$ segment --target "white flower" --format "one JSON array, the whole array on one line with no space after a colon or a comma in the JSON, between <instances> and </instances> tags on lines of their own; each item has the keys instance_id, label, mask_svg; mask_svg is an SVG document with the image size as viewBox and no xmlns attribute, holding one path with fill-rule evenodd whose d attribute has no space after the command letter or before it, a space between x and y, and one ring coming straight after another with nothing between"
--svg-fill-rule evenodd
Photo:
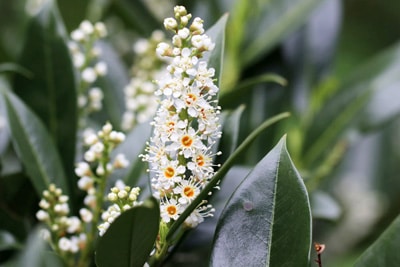
<instances>
[{"instance_id":1,"label":"white flower","mask_svg":"<svg viewBox=\"0 0 400 267\"><path fill-rule=\"evenodd\" d=\"M82 190L87 191L91 188L93 188L94 184L94 180L91 178L87 176L82 176L78 181L78 187Z\"/></svg>"},{"instance_id":2,"label":"white flower","mask_svg":"<svg viewBox=\"0 0 400 267\"><path fill-rule=\"evenodd\" d=\"M181 39L185 39L189 37L190 33L189 29L188 28L184 28L178 31L178 35Z\"/></svg>"},{"instance_id":3,"label":"white flower","mask_svg":"<svg viewBox=\"0 0 400 267\"><path fill-rule=\"evenodd\" d=\"M201 18L197 17L195 17L190 27L190 29L191 31L196 33L197 34L203 34L204 32L203 24L203 20ZM192 37L198 36L196 35Z\"/></svg>"},{"instance_id":4,"label":"white flower","mask_svg":"<svg viewBox=\"0 0 400 267\"><path fill-rule=\"evenodd\" d=\"M81 208L79 212L82 220L83 221L87 223L91 222L93 219L93 215L91 211L85 208Z\"/></svg>"},{"instance_id":5,"label":"white flower","mask_svg":"<svg viewBox=\"0 0 400 267\"><path fill-rule=\"evenodd\" d=\"M103 76L107 74L107 64L105 62L101 61L97 63L94 68L95 71L98 76Z\"/></svg>"},{"instance_id":6,"label":"white flower","mask_svg":"<svg viewBox=\"0 0 400 267\"><path fill-rule=\"evenodd\" d=\"M77 52L73 54L73 63L76 68L80 68L84 65L85 59L85 58L84 54L80 52Z\"/></svg>"},{"instance_id":7,"label":"white flower","mask_svg":"<svg viewBox=\"0 0 400 267\"><path fill-rule=\"evenodd\" d=\"M96 199L95 195L88 195L86 196L85 196L84 200L84 204L92 209L94 209L96 206Z\"/></svg>"},{"instance_id":8,"label":"white flower","mask_svg":"<svg viewBox=\"0 0 400 267\"><path fill-rule=\"evenodd\" d=\"M125 168L129 165L129 161L126 159L125 155L120 153L116 156L113 164L115 168Z\"/></svg>"},{"instance_id":9,"label":"white flower","mask_svg":"<svg viewBox=\"0 0 400 267\"><path fill-rule=\"evenodd\" d=\"M83 31L79 29L75 30L71 33L71 36L72 40L77 41L75 42L80 42L84 40L85 39L85 35Z\"/></svg>"},{"instance_id":10,"label":"white flower","mask_svg":"<svg viewBox=\"0 0 400 267\"><path fill-rule=\"evenodd\" d=\"M81 76L83 80L84 81L88 83L92 83L97 79L97 75L96 71L92 68L90 67L86 67L82 72Z\"/></svg>"},{"instance_id":11,"label":"white flower","mask_svg":"<svg viewBox=\"0 0 400 267\"><path fill-rule=\"evenodd\" d=\"M104 24L105 23L100 22L96 22L94 26L95 30L99 36L99 37L103 38L107 36L107 30Z\"/></svg>"},{"instance_id":12,"label":"white flower","mask_svg":"<svg viewBox=\"0 0 400 267\"><path fill-rule=\"evenodd\" d=\"M181 205L174 199L164 199L160 204L161 218L165 223L169 223L171 220L176 220L183 211L183 209Z\"/></svg>"},{"instance_id":13,"label":"white flower","mask_svg":"<svg viewBox=\"0 0 400 267\"><path fill-rule=\"evenodd\" d=\"M36 218L40 221L45 221L49 219L49 214L43 210L39 210L36 214Z\"/></svg>"},{"instance_id":14,"label":"white flower","mask_svg":"<svg viewBox=\"0 0 400 267\"><path fill-rule=\"evenodd\" d=\"M78 217L74 216L73 217L69 217L67 220L67 232L70 233L76 233L81 227L81 222Z\"/></svg>"},{"instance_id":15,"label":"white flower","mask_svg":"<svg viewBox=\"0 0 400 267\"><path fill-rule=\"evenodd\" d=\"M164 42L160 43L157 47L156 51L157 55L161 57L169 55L170 53L169 54L170 46L166 43L162 43Z\"/></svg>"},{"instance_id":16,"label":"white flower","mask_svg":"<svg viewBox=\"0 0 400 267\"><path fill-rule=\"evenodd\" d=\"M45 200L46 199L41 199L41 201L39 203L39 207L43 209L48 209L50 207L50 203ZM43 195L45 195L44 193Z\"/></svg>"},{"instance_id":17,"label":"white flower","mask_svg":"<svg viewBox=\"0 0 400 267\"><path fill-rule=\"evenodd\" d=\"M70 240L69 239L65 237L61 237L59 240L58 245L59 249L63 251L69 251L72 245Z\"/></svg>"},{"instance_id":18,"label":"white flower","mask_svg":"<svg viewBox=\"0 0 400 267\"><path fill-rule=\"evenodd\" d=\"M168 30L174 30L176 29L178 25L176 20L173 18L166 18L164 21L164 27Z\"/></svg>"},{"instance_id":19,"label":"white flower","mask_svg":"<svg viewBox=\"0 0 400 267\"><path fill-rule=\"evenodd\" d=\"M94 151L90 150L89 150L85 152L84 155L84 159L88 162L94 162L95 158L96 160L96 155Z\"/></svg>"},{"instance_id":20,"label":"white flower","mask_svg":"<svg viewBox=\"0 0 400 267\"><path fill-rule=\"evenodd\" d=\"M54 207L54 211L57 213L61 215L65 215L69 213L69 207L67 203L64 203L60 204L56 204Z\"/></svg>"},{"instance_id":21,"label":"white flower","mask_svg":"<svg viewBox=\"0 0 400 267\"><path fill-rule=\"evenodd\" d=\"M76 167L75 170L75 174L80 177L91 175L91 170L89 164L85 162L79 162Z\"/></svg>"},{"instance_id":22,"label":"white flower","mask_svg":"<svg viewBox=\"0 0 400 267\"><path fill-rule=\"evenodd\" d=\"M179 196L178 202L182 204L182 205L186 205L190 203L192 200L196 198L200 191L200 184L195 182L192 178L189 180L183 180L180 182L178 184L174 189L173 192Z\"/></svg>"},{"instance_id":23,"label":"white flower","mask_svg":"<svg viewBox=\"0 0 400 267\"><path fill-rule=\"evenodd\" d=\"M94 28L91 22L87 20L85 20L81 22L80 27L80 31L81 29L83 33L84 31L84 34L89 35L93 33L94 29Z\"/></svg>"},{"instance_id":24,"label":"white flower","mask_svg":"<svg viewBox=\"0 0 400 267\"><path fill-rule=\"evenodd\" d=\"M205 205L207 206L203 206L199 207L192 212L186 219L184 223L185 223L186 226L193 228L195 227L202 222L203 222L205 217L212 217L215 210L211 205Z\"/></svg>"}]
</instances>

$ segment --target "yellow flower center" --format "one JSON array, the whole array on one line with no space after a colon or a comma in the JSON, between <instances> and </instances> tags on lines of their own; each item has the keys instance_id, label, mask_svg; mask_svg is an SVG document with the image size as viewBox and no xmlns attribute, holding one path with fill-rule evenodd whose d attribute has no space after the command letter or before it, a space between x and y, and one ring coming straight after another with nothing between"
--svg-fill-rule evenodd
<instances>
[{"instance_id":1,"label":"yellow flower center","mask_svg":"<svg viewBox=\"0 0 400 267\"><path fill-rule=\"evenodd\" d=\"M181 139L181 142L184 147L189 147L191 146L193 142L193 138L192 137L188 135L184 135Z\"/></svg>"},{"instance_id":2,"label":"yellow flower center","mask_svg":"<svg viewBox=\"0 0 400 267\"><path fill-rule=\"evenodd\" d=\"M194 189L190 186L186 186L183 190L184 195L189 198L193 197L195 193Z\"/></svg>"},{"instance_id":3,"label":"yellow flower center","mask_svg":"<svg viewBox=\"0 0 400 267\"><path fill-rule=\"evenodd\" d=\"M164 176L169 179L173 177L174 177L175 173L175 169L172 167L171 166L167 167L164 171Z\"/></svg>"},{"instance_id":4,"label":"yellow flower center","mask_svg":"<svg viewBox=\"0 0 400 267\"><path fill-rule=\"evenodd\" d=\"M205 162L204 160L204 156L202 155L198 155L196 158L197 165L201 167L204 166Z\"/></svg>"},{"instance_id":5,"label":"yellow flower center","mask_svg":"<svg viewBox=\"0 0 400 267\"><path fill-rule=\"evenodd\" d=\"M174 216L177 212L177 207L173 205L169 205L166 209L167 213L172 216L173 214Z\"/></svg>"},{"instance_id":6,"label":"yellow flower center","mask_svg":"<svg viewBox=\"0 0 400 267\"><path fill-rule=\"evenodd\" d=\"M186 104L189 105L190 105L197 100L197 96L194 94L190 93L187 95Z\"/></svg>"}]
</instances>

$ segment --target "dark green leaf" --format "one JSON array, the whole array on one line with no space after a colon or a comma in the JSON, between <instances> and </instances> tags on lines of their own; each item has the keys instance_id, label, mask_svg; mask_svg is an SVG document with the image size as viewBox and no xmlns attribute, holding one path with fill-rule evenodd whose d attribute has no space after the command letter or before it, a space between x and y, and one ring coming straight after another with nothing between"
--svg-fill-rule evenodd
<instances>
[{"instance_id":1,"label":"dark green leaf","mask_svg":"<svg viewBox=\"0 0 400 267\"><path fill-rule=\"evenodd\" d=\"M150 36L153 31L162 27L162 22L159 22L153 15L147 7L142 0L112 0L112 6L119 17L131 28L141 35L146 36Z\"/></svg>"},{"instance_id":2,"label":"dark green leaf","mask_svg":"<svg viewBox=\"0 0 400 267\"><path fill-rule=\"evenodd\" d=\"M356 262L354 266L357 267L382 267L397 266L400 261L400 252L399 254L400 246L400 216L398 216L392 223L376 241L366 250Z\"/></svg>"},{"instance_id":3,"label":"dark green leaf","mask_svg":"<svg viewBox=\"0 0 400 267\"><path fill-rule=\"evenodd\" d=\"M245 46L243 52L240 57L244 65L248 65L256 60L261 56L265 54L292 31L299 27L308 17L308 16L315 7L323 1L321 0L272 0L265 3L262 10L254 10L255 15L247 26L247 33Z\"/></svg>"},{"instance_id":4,"label":"dark green leaf","mask_svg":"<svg viewBox=\"0 0 400 267\"><path fill-rule=\"evenodd\" d=\"M10 249L14 249L20 247L20 245L17 241L13 235L6 231L2 230L0 230L0 251Z\"/></svg>"},{"instance_id":5,"label":"dark green leaf","mask_svg":"<svg viewBox=\"0 0 400 267\"><path fill-rule=\"evenodd\" d=\"M41 195L43 190L47 189L49 184L53 183L62 189L65 194L69 194L69 190L59 155L49 134L43 124L35 114L16 96L10 92L5 92L1 95L5 96L8 119L12 137L13 143L18 154L25 167L28 174L38 194Z\"/></svg>"},{"instance_id":6,"label":"dark green leaf","mask_svg":"<svg viewBox=\"0 0 400 267\"><path fill-rule=\"evenodd\" d=\"M141 205L124 212L114 221L106 232L99 240L95 255L97 267L111 267L115 266L124 267L143 267L153 248L158 233L160 213L158 204L156 199L150 198Z\"/></svg>"},{"instance_id":7,"label":"dark green leaf","mask_svg":"<svg viewBox=\"0 0 400 267\"><path fill-rule=\"evenodd\" d=\"M285 138L283 138L257 165L239 186L225 207L217 227L211 265L218 266L308 266L311 246L311 215L308 197L303 181L294 166L286 149Z\"/></svg>"},{"instance_id":8,"label":"dark green leaf","mask_svg":"<svg viewBox=\"0 0 400 267\"><path fill-rule=\"evenodd\" d=\"M192 211L198 207L202 201L208 198L209 194L222 180L229 170L238 159L249 147L260 134L266 129L275 123L289 116L289 113L281 113L265 121L248 136L230 156L209 182L195 199L191 203L179 217L171 226L168 233L167 238L168 241L171 240L177 230L184 221L192 212Z\"/></svg>"},{"instance_id":9,"label":"dark green leaf","mask_svg":"<svg viewBox=\"0 0 400 267\"><path fill-rule=\"evenodd\" d=\"M213 67L215 70L215 78L218 78L217 85L219 86L221 82L222 74L223 70L222 65L224 55L225 41L225 33L226 23L228 18L228 14L223 15L210 29L208 29L206 33L211 39L215 44L215 48L211 52L206 54L204 58L208 63L208 67Z\"/></svg>"},{"instance_id":10,"label":"dark green leaf","mask_svg":"<svg viewBox=\"0 0 400 267\"><path fill-rule=\"evenodd\" d=\"M71 176L74 164L77 120L76 113L76 86L73 68L67 44L67 39L65 30L56 6L54 2L49 0L42 5L39 13L31 19L29 23L25 41L20 59L20 65L33 74L31 79L21 75L17 75L14 82L14 91L39 117L44 123L56 145L60 153L65 171L69 171Z\"/></svg>"}]
</instances>

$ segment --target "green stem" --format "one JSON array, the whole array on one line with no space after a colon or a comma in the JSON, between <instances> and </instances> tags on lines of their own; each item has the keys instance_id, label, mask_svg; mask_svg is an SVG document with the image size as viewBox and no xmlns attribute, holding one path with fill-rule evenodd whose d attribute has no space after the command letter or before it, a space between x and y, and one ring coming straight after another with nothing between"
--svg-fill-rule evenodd
<instances>
[{"instance_id":1,"label":"green stem","mask_svg":"<svg viewBox=\"0 0 400 267\"><path fill-rule=\"evenodd\" d=\"M229 170L233 165L237 159L262 132L267 128L273 124L283 119L288 117L290 114L286 112L277 115L267 120L263 123L251 133L233 153L226 161L210 181L204 188L200 193L198 197L192 201L192 202L179 217L171 226L168 232L167 236L166 241L169 242L173 239L175 233L179 228L184 221L198 206L204 199L207 199L209 193L223 178Z\"/></svg>"}]
</instances>

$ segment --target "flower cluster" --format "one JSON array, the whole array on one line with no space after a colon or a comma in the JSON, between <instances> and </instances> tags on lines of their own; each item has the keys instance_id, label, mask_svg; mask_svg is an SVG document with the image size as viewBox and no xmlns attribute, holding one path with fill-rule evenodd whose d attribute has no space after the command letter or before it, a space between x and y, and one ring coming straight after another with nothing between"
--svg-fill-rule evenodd
<instances>
[{"instance_id":1,"label":"flower cluster","mask_svg":"<svg viewBox=\"0 0 400 267\"><path fill-rule=\"evenodd\" d=\"M219 90L213 80L215 69L207 67L207 62L202 59L204 53L213 49L214 45L209 37L204 34L203 21L199 18L195 18L189 27L188 24L191 17L183 6L176 6L174 10L175 18L167 18L164 22L165 28L175 33L172 39L172 46L163 42L158 45L156 52L161 57L166 57L171 59L167 69L168 73L164 78L158 81L158 89L155 94L161 97L160 104L153 122L154 132L146 149L146 154L141 157L149 163L152 178L151 182L155 197L160 199L162 221L167 224L177 219L184 210L198 195L214 174L213 157L221 152L213 153L213 146L221 136L219 118L220 108L216 103L216 96ZM195 227L207 217L213 215L213 208L204 202L184 221L188 227Z\"/></svg>"},{"instance_id":2,"label":"flower cluster","mask_svg":"<svg viewBox=\"0 0 400 267\"><path fill-rule=\"evenodd\" d=\"M82 118L92 112L100 110L102 106L103 93L101 89L97 87L92 87L92 84L96 81L98 77L106 75L107 71L107 66L105 62L97 60L101 54L101 50L95 44L100 38L104 38L107 34L107 32L104 24L100 22L95 23L94 25L90 22L85 20L80 25L78 29L74 30L71 34L71 40L69 43L69 47L72 57L73 63L80 76L78 94L78 105Z\"/></svg>"},{"instance_id":3,"label":"flower cluster","mask_svg":"<svg viewBox=\"0 0 400 267\"><path fill-rule=\"evenodd\" d=\"M115 187L111 188L110 192L107 196L107 200L112 203L107 210L103 212L101 216L103 221L103 223L98 226L99 231L99 235L102 236L106 232L110 225L122 212L140 204L137 200L140 192L140 188L136 187L132 188L123 184L123 182L118 180Z\"/></svg>"},{"instance_id":4,"label":"flower cluster","mask_svg":"<svg viewBox=\"0 0 400 267\"><path fill-rule=\"evenodd\" d=\"M88 255L93 248L93 241L96 237L97 233L97 225L100 219L100 215L104 200L104 196L107 179L113 170L127 167L129 163L123 154L118 154L111 160L111 153L125 138L124 134L113 129L110 123L106 123L98 133L85 133L84 142L88 147L87 151L84 154L84 161L76 163L75 173L79 178L78 183L78 187L87 193L84 199L84 206L79 211L79 218L75 216L68 217L69 211L68 196L62 194L62 191L53 184L50 185L49 189L43 192L43 199L39 202L40 209L36 215L38 219L46 224L50 231L43 232L44 236L50 243L55 251L64 259L68 266L77 266L75 260L84 261L89 259ZM138 192L132 189L128 198L136 200ZM73 256L80 251L80 257Z\"/></svg>"},{"instance_id":5,"label":"flower cluster","mask_svg":"<svg viewBox=\"0 0 400 267\"><path fill-rule=\"evenodd\" d=\"M36 214L37 219L47 225L49 230L44 230L43 235L50 243L54 249L63 255L76 254L86 246L86 235L83 231L83 223L89 218L81 213L81 218L74 216L68 216L70 212L68 201L68 196L62 194L62 190L53 184L50 184L49 188L43 192L43 197L39 203L40 209Z\"/></svg>"},{"instance_id":6,"label":"flower cluster","mask_svg":"<svg viewBox=\"0 0 400 267\"><path fill-rule=\"evenodd\" d=\"M114 131L110 123L106 123L101 130L96 133L85 133L84 140L85 145L89 146L88 150L84 153L84 160L76 164L75 173L79 177L78 186L81 190L85 190L87 194L83 202L92 210L96 210L98 202L96 198L98 194L103 194L103 192L97 193L96 185L96 181L105 184L105 180L114 169L124 168L128 166L129 163L123 154L118 154L111 162L110 155L113 149L119 144L125 140L125 136L122 132Z\"/></svg>"},{"instance_id":7,"label":"flower cluster","mask_svg":"<svg viewBox=\"0 0 400 267\"><path fill-rule=\"evenodd\" d=\"M159 78L164 74L165 70L163 61L154 54L157 44L165 39L164 33L160 31L154 31L149 39L139 39L134 46L134 51L136 56L135 63L132 68L132 78L129 84L124 88L126 109L122 119L122 128L125 130L129 130L133 128L135 124L145 122L154 116L158 106L158 97L154 95L154 93L158 86L152 81Z\"/></svg>"}]
</instances>

